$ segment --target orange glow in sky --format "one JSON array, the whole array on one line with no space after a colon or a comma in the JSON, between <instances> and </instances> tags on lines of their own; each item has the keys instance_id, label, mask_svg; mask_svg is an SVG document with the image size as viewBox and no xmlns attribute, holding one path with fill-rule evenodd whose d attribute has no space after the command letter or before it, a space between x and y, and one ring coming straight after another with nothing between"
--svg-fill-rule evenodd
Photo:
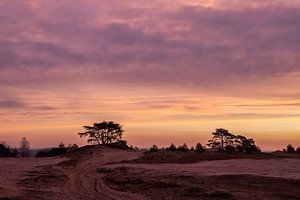
<instances>
[{"instance_id":1,"label":"orange glow in sky","mask_svg":"<svg viewBox=\"0 0 300 200\"><path fill-rule=\"evenodd\" d=\"M148 147L154 144L166 146L173 142L178 145L185 142L190 146L200 142L205 145L214 129L222 127L228 129L234 133L252 137L263 150L283 149L287 144L300 145L300 43L300 2L284 0L262 1L188 0L168 1L164 0L146 1L120 1L76 0L69 2L48 0L42 1L23 1L11 0L0 2L1 33L0 41L0 140L17 147L20 138L27 137L33 147L47 147L56 145L61 142L84 145L86 141L76 134L82 130L82 126L105 120L112 120L122 124L125 130L124 137L133 146Z\"/></svg>"}]
</instances>

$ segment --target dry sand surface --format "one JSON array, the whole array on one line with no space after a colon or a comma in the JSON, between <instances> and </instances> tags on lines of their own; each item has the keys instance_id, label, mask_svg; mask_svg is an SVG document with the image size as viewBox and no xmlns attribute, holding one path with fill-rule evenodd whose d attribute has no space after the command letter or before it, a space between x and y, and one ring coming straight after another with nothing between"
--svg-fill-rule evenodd
<instances>
[{"instance_id":1,"label":"dry sand surface","mask_svg":"<svg viewBox=\"0 0 300 200\"><path fill-rule=\"evenodd\" d=\"M291 200L300 198L300 158L241 159L217 160L181 164L175 163L138 163L130 161L138 159L143 156L141 152L118 150L99 146L97 147L85 147L61 157L51 158L35 158L17 159L0 158L0 199L98 199L191 199L287 199Z\"/></svg>"}]
</instances>

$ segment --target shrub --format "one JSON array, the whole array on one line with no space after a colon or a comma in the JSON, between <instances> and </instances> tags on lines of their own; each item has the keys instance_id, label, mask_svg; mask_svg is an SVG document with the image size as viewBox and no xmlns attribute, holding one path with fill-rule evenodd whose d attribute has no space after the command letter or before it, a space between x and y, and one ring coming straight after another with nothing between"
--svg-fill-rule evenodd
<instances>
[{"instance_id":1,"label":"shrub","mask_svg":"<svg viewBox=\"0 0 300 200\"><path fill-rule=\"evenodd\" d=\"M178 151L187 152L189 150L187 145L184 143L183 145L178 147Z\"/></svg>"},{"instance_id":2,"label":"shrub","mask_svg":"<svg viewBox=\"0 0 300 200\"><path fill-rule=\"evenodd\" d=\"M24 137L23 137L20 142L20 146L18 151L19 151L20 156L24 158L25 157L29 157L30 155L30 145L28 140Z\"/></svg>"},{"instance_id":3,"label":"shrub","mask_svg":"<svg viewBox=\"0 0 300 200\"><path fill-rule=\"evenodd\" d=\"M199 153L201 153L205 152L205 149L201 143L197 143L195 147L195 151Z\"/></svg>"},{"instance_id":4,"label":"shrub","mask_svg":"<svg viewBox=\"0 0 300 200\"><path fill-rule=\"evenodd\" d=\"M71 151L79 148L77 144L69 144L68 149L68 151Z\"/></svg>"},{"instance_id":5,"label":"shrub","mask_svg":"<svg viewBox=\"0 0 300 200\"><path fill-rule=\"evenodd\" d=\"M299 146L296 150L296 153L299 154L300 154L300 148Z\"/></svg>"},{"instance_id":6,"label":"shrub","mask_svg":"<svg viewBox=\"0 0 300 200\"><path fill-rule=\"evenodd\" d=\"M0 143L0 157L9 157L13 156L13 154L8 146L3 143Z\"/></svg>"},{"instance_id":7,"label":"shrub","mask_svg":"<svg viewBox=\"0 0 300 200\"><path fill-rule=\"evenodd\" d=\"M74 150L78 148L78 145L76 144L69 144L68 147L64 147L66 146L62 143L61 142L58 146L58 147L51 148L40 150L36 155L36 157L52 157L59 156L67 152Z\"/></svg>"},{"instance_id":8,"label":"shrub","mask_svg":"<svg viewBox=\"0 0 300 200\"><path fill-rule=\"evenodd\" d=\"M36 154L36 157L53 157L61 155L67 152L68 150L69 149L65 148L53 147L55 148L48 149L44 149L40 151Z\"/></svg>"},{"instance_id":9,"label":"shrub","mask_svg":"<svg viewBox=\"0 0 300 200\"><path fill-rule=\"evenodd\" d=\"M119 140L119 141L112 143L106 145L110 147L112 148L123 149L129 149L128 144L127 146L127 141L125 140Z\"/></svg>"},{"instance_id":10,"label":"shrub","mask_svg":"<svg viewBox=\"0 0 300 200\"><path fill-rule=\"evenodd\" d=\"M287 150L285 150L289 153L295 153L295 148L290 144L288 145L287 146Z\"/></svg>"},{"instance_id":11,"label":"shrub","mask_svg":"<svg viewBox=\"0 0 300 200\"><path fill-rule=\"evenodd\" d=\"M152 153L154 152L158 152L158 148L157 145L154 144L150 149L149 151Z\"/></svg>"},{"instance_id":12,"label":"shrub","mask_svg":"<svg viewBox=\"0 0 300 200\"><path fill-rule=\"evenodd\" d=\"M228 153L231 153L235 152L235 148L236 147L229 145L225 147L225 151Z\"/></svg>"},{"instance_id":13,"label":"shrub","mask_svg":"<svg viewBox=\"0 0 300 200\"><path fill-rule=\"evenodd\" d=\"M167 150L170 151L177 151L177 149L174 143L173 142Z\"/></svg>"}]
</instances>

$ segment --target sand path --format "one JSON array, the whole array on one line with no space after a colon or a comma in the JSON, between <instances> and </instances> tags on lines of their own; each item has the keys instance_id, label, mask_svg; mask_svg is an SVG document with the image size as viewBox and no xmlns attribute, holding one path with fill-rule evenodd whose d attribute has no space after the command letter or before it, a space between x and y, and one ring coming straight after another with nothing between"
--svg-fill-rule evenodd
<instances>
[{"instance_id":1,"label":"sand path","mask_svg":"<svg viewBox=\"0 0 300 200\"><path fill-rule=\"evenodd\" d=\"M98 170L96 169L108 163L134 159L138 158L141 154L137 152L127 151L122 151L114 149L110 149L101 147L93 150L93 158L85 160L79 163L74 170L69 171L65 171L69 179L67 183L61 189L60 193L64 199L79 199L86 200L101 199L105 200L120 199L138 199L142 200L145 198L139 195L121 192L113 190L106 185L102 179L101 174L95 172Z\"/></svg>"}]
</instances>

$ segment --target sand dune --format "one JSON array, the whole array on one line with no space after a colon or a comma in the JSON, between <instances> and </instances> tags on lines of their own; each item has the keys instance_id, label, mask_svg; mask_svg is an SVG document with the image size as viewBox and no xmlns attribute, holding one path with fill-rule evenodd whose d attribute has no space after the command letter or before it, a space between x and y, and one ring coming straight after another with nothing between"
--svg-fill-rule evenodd
<instances>
[{"instance_id":1,"label":"sand dune","mask_svg":"<svg viewBox=\"0 0 300 200\"><path fill-rule=\"evenodd\" d=\"M102 146L97 147L87 147L61 157L51 158L28 158L22 159L0 158L0 199L105 199L196 199L235 199L247 197L247 183L252 181L253 187L249 187L249 193L253 192L250 199L260 199L261 195L266 195L266 199L300 199L300 192L300 175L300 159L287 158L265 159L256 160L252 159L239 159L208 161L186 164L152 164L123 162L136 159L142 156L141 152L112 149ZM274 197L272 188L268 188L270 183L274 183L278 191ZM256 187L266 187L265 191L254 192ZM228 186L227 181L235 180L236 185ZM277 193L281 189L283 194Z\"/></svg>"}]
</instances>

